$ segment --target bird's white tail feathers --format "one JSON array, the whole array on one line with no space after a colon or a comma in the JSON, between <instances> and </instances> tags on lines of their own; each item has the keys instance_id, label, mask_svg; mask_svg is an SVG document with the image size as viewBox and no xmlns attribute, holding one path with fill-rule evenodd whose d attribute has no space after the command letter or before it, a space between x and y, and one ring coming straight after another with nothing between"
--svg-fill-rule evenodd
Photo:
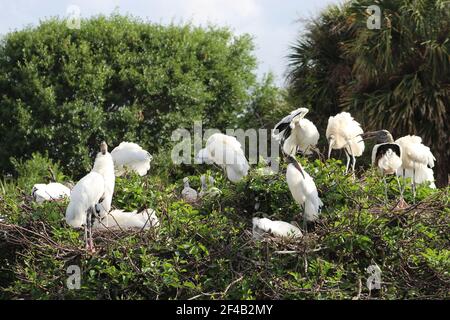
<instances>
[{"instance_id":1,"label":"bird's white tail feathers","mask_svg":"<svg viewBox=\"0 0 450 320\"><path fill-rule=\"evenodd\" d=\"M293 237L295 238L303 236L301 230L297 227L289 223L282 221L273 221L269 219L265 218L258 218L256 217L252 219L253 227L253 237L256 239L261 239L264 233L270 233L278 237Z\"/></svg>"},{"instance_id":2,"label":"bird's white tail feathers","mask_svg":"<svg viewBox=\"0 0 450 320\"><path fill-rule=\"evenodd\" d=\"M237 182L239 181L248 174L249 166L247 160L243 154L236 154L236 162L237 163L233 164L226 165L227 176L231 182Z\"/></svg>"},{"instance_id":3,"label":"bird's white tail feathers","mask_svg":"<svg viewBox=\"0 0 450 320\"><path fill-rule=\"evenodd\" d=\"M86 222L86 213L87 209L84 203L80 201L73 201L71 200L66 210L66 221L71 227L78 228L82 227Z\"/></svg>"},{"instance_id":4,"label":"bird's white tail feathers","mask_svg":"<svg viewBox=\"0 0 450 320\"><path fill-rule=\"evenodd\" d=\"M429 182L430 184L430 188L436 189L434 188L436 188L433 170L424 165L416 165L415 176L415 183L419 184ZM412 180L414 175L413 170L407 169L405 169L405 178L409 178ZM398 171L397 169L397 175L401 176L403 174L403 170L401 167Z\"/></svg>"},{"instance_id":5,"label":"bird's white tail feathers","mask_svg":"<svg viewBox=\"0 0 450 320\"><path fill-rule=\"evenodd\" d=\"M121 142L119 146L113 149L111 153L114 163L116 172L116 176L120 176L124 174L128 169L135 172L142 176L146 175L150 168L150 164L152 157L148 152L138 145L134 143L126 142Z\"/></svg>"},{"instance_id":6,"label":"bird's white tail feathers","mask_svg":"<svg viewBox=\"0 0 450 320\"><path fill-rule=\"evenodd\" d=\"M422 142L422 137L409 135L400 138L395 141L401 146L402 150L402 154L403 166L409 169L414 167L414 162L416 162L416 165L419 164L427 165L432 168L434 167L434 163L436 160L429 147L425 146Z\"/></svg>"},{"instance_id":7,"label":"bird's white tail feathers","mask_svg":"<svg viewBox=\"0 0 450 320\"><path fill-rule=\"evenodd\" d=\"M151 228L159 226L159 220L156 215L155 211L152 209L147 209L139 213L135 211L131 212L126 212L122 210L113 210L101 220L95 220L93 227L93 229L102 230L108 229L115 230L119 230L140 229L147 230Z\"/></svg>"},{"instance_id":8,"label":"bird's white tail feathers","mask_svg":"<svg viewBox=\"0 0 450 320\"><path fill-rule=\"evenodd\" d=\"M321 201L317 196L316 201L306 201L305 204L305 217L306 221L312 222L317 220L320 214L321 210L321 208L323 205L322 201Z\"/></svg>"},{"instance_id":9,"label":"bird's white tail feathers","mask_svg":"<svg viewBox=\"0 0 450 320\"><path fill-rule=\"evenodd\" d=\"M318 194L317 188L313 180L309 174L304 170L305 178L304 183L301 183L300 186L301 192L303 192L305 196L305 204L304 202L305 210L305 217L306 221L310 221L311 222L317 220L320 214L323 203L319 197Z\"/></svg>"}]
</instances>

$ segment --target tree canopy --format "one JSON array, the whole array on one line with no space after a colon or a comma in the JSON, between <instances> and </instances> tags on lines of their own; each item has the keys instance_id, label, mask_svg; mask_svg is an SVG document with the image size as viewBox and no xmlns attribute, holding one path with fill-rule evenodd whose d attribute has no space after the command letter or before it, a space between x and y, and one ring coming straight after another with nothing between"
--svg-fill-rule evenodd
<instances>
[{"instance_id":1,"label":"tree canopy","mask_svg":"<svg viewBox=\"0 0 450 320\"><path fill-rule=\"evenodd\" d=\"M249 35L235 36L226 28L209 27L203 28L186 25L172 25L164 26L144 22L132 17L113 15L109 17L101 16L82 21L80 29L68 29L64 20L56 19L41 22L39 26L9 33L2 40L0 46L0 143L0 172L6 173L12 170L11 158L30 158L33 152L48 153L49 157L60 162L74 176L80 175L88 169L99 141L104 138L110 145L116 145L123 140L137 140L152 153L168 141L174 128L191 126L193 120L202 120L205 126L221 129L233 123L236 116L246 108L255 79L256 61L252 52L254 46Z\"/></svg>"}]
</instances>

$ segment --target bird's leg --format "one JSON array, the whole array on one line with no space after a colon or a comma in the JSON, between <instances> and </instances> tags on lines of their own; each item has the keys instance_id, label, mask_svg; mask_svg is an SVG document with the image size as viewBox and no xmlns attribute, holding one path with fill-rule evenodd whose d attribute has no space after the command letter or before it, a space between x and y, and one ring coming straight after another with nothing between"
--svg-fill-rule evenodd
<instances>
[{"instance_id":1,"label":"bird's leg","mask_svg":"<svg viewBox=\"0 0 450 320\"><path fill-rule=\"evenodd\" d=\"M415 202L416 195L416 188L415 177L416 165L414 160L413 165L413 179L412 183L413 195L413 202L415 205L416 201Z\"/></svg>"},{"instance_id":2,"label":"bird's leg","mask_svg":"<svg viewBox=\"0 0 450 320\"><path fill-rule=\"evenodd\" d=\"M303 228L306 234L307 232L307 223L306 219L305 204L303 204L302 207L303 216L302 214L303 220Z\"/></svg>"},{"instance_id":3,"label":"bird's leg","mask_svg":"<svg viewBox=\"0 0 450 320\"><path fill-rule=\"evenodd\" d=\"M355 169L356 160L353 152L353 151L351 147L351 144L348 144L352 158L352 171L354 175Z\"/></svg>"},{"instance_id":4,"label":"bird's leg","mask_svg":"<svg viewBox=\"0 0 450 320\"><path fill-rule=\"evenodd\" d=\"M347 151L348 150L344 150L347 160L345 173L347 174L349 169L350 163L350 157Z\"/></svg>"},{"instance_id":5,"label":"bird's leg","mask_svg":"<svg viewBox=\"0 0 450 320\"><path fill-rule=\"evenodd\" d=\"M404 191L400 182L400 180L397 174L397 169L395 172L395 176L399 189L400 195L400 199L403 200L403 191Z\"/></svg>"},{"instance_id":6,"label":"bird's leg","mask_svg":"<svg viewBox=\"0 0 450 320\"><path fill-rule=\"evenodd\" d=\"M84 225L84 233L85 247L87 251L89 249L88 244L88 219L86 216L86 221Z\"/></svg>"},{"instance_id":7,"label":"bird's leg","mask_svg":"<svg viewBox=\"0 0 450 320\"><path fill-rule=\"evenodd\" d=\"M387 185L386 176L383 170L383 179L385 191L385 202L386 206L388 202Z\"/></svg>"},{"instance_id":8,"label":"bird's leg","mask_svg":"<svg viewBox=\"0 0 450 320\"><path fill-rule=\"evenodd\" d=\"M90 208L88 211L88 218L87 216L88 221L87 221L89 232L89 237L88 242L89 242L88 246L88 250L91 252L95 252L95 249L93 244L92 229L92 217L93 211L96 209Z\"/></svg>"}]
</instances>

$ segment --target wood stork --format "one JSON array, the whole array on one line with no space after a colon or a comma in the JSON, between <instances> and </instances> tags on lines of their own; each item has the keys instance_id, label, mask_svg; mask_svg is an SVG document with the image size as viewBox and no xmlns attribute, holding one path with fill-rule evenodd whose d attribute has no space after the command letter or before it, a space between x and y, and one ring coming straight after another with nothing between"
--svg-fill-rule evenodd
<instances>
[{"instance_id":1,"label":"wood stork","mask_svg":"<svg viewBox=\"0 0 450 320\"><path fill-rule=\"evenodd\" d=\"M32 189L32 193L31 194L34 200L38 203L42 203L45 201L58 201L70 197L71 189L66 186L60 183L53 182L48 184L35 184Z\"/></svg>"},{"instance_id":2,"label":"wood stork","mask_svg":"<svg viewBox=\"0 0 450 320\"><path fill-rule=\"evenodd\" d=\"M306 230L307 222L312 222L318 219L323 204L318 195L318 192L315 184L313 180L310 176L302 167L294 157L288 155L287 160L288 164L286 174L286 178L289 189L294 199L303 209L303 215L302 217L305 230Z\"/></svg>"},{"instance_id":3,"label":"wood stork","mask_svg":"<svg viewBox=\"0 0 450 320\"><path fill-rule=\"evenodd\" d=\"M412 178L413 195L415 200L416 190L416 183L430 182L430 187L435 189L433 171L434 163L436 160L429 147L425 146L422 142L422 137L412 135L408 135L397 139L395 142L402 147L402 162L401 171L404 178L408 177Z\"/></svg>"},{"instance_id":4,"label":"wood stork","mask_svg":"<svg viewBox=\"0 0 450 320\"><path fill-rule=\"evenodd\" d=\"M386 130L380 130L378 131L368 132L361 135L362 139L375 139L377 144L373 147L372 154L372 165L377 166L382 174L385 187L385 197L387 200L387 192L386 175L395 174L396 179L399 186L399 190L401 194L401 199L403 199L403 191L398 180L397 174L399 169L402 165L402 150L401 146L397 143L395 143L393 138L390 132Z\"/></svg>"},{"instance_id":5,"label":"wood stork","mask_svg":"<svg viewBox=\"0 0 450 320\"><path fill-rule=\"evenodd\" d=\"M365 147L364 143L359 136L364 133L359 123L347 112L341 112L335 116L331 116L328 121L326 132L326 137L329 143L328 158L330 158L331 152L334 149L344 149L347 159L346 172L348 172L350 163L350 156L352 160L352 171L355 171L356 158L362 155Z\"/></svg>"},{"instance_id":6,"label":"wood stork","mask_svg":"<svg viewBox=\"0 0 450 320\"><path fill-rule=\"evenodd\" d=\"M70 202L66 210L66 221L71 227L78 228L84 226L85 232L86 248L91 251L94 251L92 232L92 215L96 214L103 217L110 211L115 180L114 175L114 164L105 141L100 144L100 151L96 157L92 171L81 179L72 190L70 198Z\"/></svg>"},{"instance_id":7,"label":"wood stork","mask_svg":"<svg viewBox=\"0 0 450 320\"><path fill-rule=\"evenodd\" d=\"M276 237L289 238L297 238L302 237L302 233L300 229L292 224L282 221L273 221L267 218L259 218L255 217L252 219L253 229L252 227L253 239L259 240L263 238L264 234L270 233Z\"/></svg>"},{"instance_id":8,"label":"wood stork","mask_svg":"<svg viewBox=\"0 0 450 320\"><path fill-rule=\"evenodd\" d=\"M190 187L189 183L189 179L190 178L186 177L183 179L184 187L181 194L182 194L183 199L188 203L195 203L197 200L198 196L197 191Z\"/></svg>"},{"instance_id":9,"label":"wood stork","mask_svg":"<svg viewBox=\"0 0 450 320\"><path fill-rule=\"evenodd\" d=\"M219 133L217 133L210 136L207 141L205 148L198 153L197 158L201 162L214 163L222 167L226 172L227 176L230 181L236 183L248 175L249 165L241 146L235 137Z\"/></svg>"},{"instance_id":10,"label":"wood stork","mask_svg":"<svg viewBox=\"0 0 450 320\"><path fill-rule=\"evenodd\" d=\"M128 171L133 171L137 173L141 176L145 176L150 168L150 163L153 158L150 154L136 143L126 142L121 142L117 147L112 150L111 155L113 159L115 167L115 176L121 176Z\"/></svg>"},{"instance_id":11,"label":"wood stork","mask_svg":"<svg viewBox=\"0 0 450 320\"><path fill-rule=\"evenodd\" d=\"M153 209L147 209L139 213L136 211L130 212L126 212L123 210L113 210L109 212L106 216L101 219L97 219L95 220L92 228L95 230L127 230L131 229L142 230L148 230L151 228L158 227L160 223L158 217Z\"/></svg>"},{"instance_id":12,"label":"wood stork","mask_svg":"<svg viewBox=\"0 0 450 320\"><path fill-rule=\"evenodd\" d=\"M309 111L307 108L300 108L293 111L287 116L283 118L280 122L276 124L273 130L273 137L280 142L284 154L289 155L295 155L299 151L307 155L312 153L312 150L315 150L317 144L320 137L319 133L315 125L309 120L304 118Z\"/></svg>"}]
</instances>

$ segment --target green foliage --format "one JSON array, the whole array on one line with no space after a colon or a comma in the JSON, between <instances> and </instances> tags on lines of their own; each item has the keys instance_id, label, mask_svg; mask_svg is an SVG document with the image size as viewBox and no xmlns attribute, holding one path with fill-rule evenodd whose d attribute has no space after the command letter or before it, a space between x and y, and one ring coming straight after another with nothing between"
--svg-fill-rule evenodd
<instances>
[{"instance_id":1,"label":"green foliage","mask_svg":"<svg viewBox=\"0 0 450 320\"><path fill-rule=\"evenodd\" d=\"M23 161L23 160L12 159L11 161L14 166L14 168L18 175L17 185L25 191L31 191L32 186L37 183L62 182L67 178L62 172L58 163L54 164L47 156L43 156L39 153L32 153L31 159Z\"/></svg>"},{"instance_id":2,"label":"green foliage","mask_svg":"<svg viewBox=\"0 0 450 320\"><path fill-rule=\"evenodd\" d=\"M396 179L387 179L387 200L383 182L376 170L366 171L356 178L344 174L345 168L339 160L320 161L300 159L303 166L316 182L320 196L325 204L318 222L300 239L295 241L267 238L263 241L253 241L251 234L251 217L256 216L295 222L301 225L301 210L292 199L285 180L285 166L277 173L265 176L259 168L252 168L247 178L237 184L229 183L220 170L210 170L205 173L213 176L221 193L192 205L181 200L182 179L176 180L163 186L158 176L139 177L135 175L117 178L114 206L128 210L139 210L145 207L155 208L161 223L160 229L141 232L95 232L97 251L93 256L85 251L82 233L67 226L63 220L66 203L33 203L17 191L14 197L17 208L1 201L3 214L21 228L19 234L14 227L2 227L8 238L1 241L0 256L4 262L0 282L1 298L70 299L183 299L195 297L199 299L350 299L357 296L361 299L376 298L388 299L435 298L448 298L449 262L448 235L450 223L449 189L435 190L421 184L418 188L417 205L412 205L411 190L407 188L404 199L411 205L403 209L396 208L399 197ZM365 268L376 263L382 271L382 290L370 293L364 284L369 275ZM66 286L68 265L81 266L82 277L81 290L69 290ZM199 173L190 176L191 187L200 188ZM17 249L10 253L11 245Z\"/></svg>"},{"instance_id":3,"label":"green foliage","mask_svg":"<svg viewBox=\"0 0 450 320\"><path fill-rule=\"evenodd\" d=\"M203 120L204 126L223 129L231 125L250 101L250 93L255 82L254 72L256 61L252 53L253 45L249 35L235 36L227 29L214 27L201 28L188 25L174 25L164 26L146 23L135 18L113 15L109 17L102 16L82 21L80 30L68 29L64 20L54 19L41 22L39 26L6 34L0 44L0 120L0 172L12 172L11 157L29 159L33 152L47 152L50 158L60 161L66 173L78 177L90 168L91 160L98 148L98 143L104 139L113 147L123 140L137 141L152 153L168 143L173 129L190 126L194 120Z\"/></svg>"}]
</instances>

